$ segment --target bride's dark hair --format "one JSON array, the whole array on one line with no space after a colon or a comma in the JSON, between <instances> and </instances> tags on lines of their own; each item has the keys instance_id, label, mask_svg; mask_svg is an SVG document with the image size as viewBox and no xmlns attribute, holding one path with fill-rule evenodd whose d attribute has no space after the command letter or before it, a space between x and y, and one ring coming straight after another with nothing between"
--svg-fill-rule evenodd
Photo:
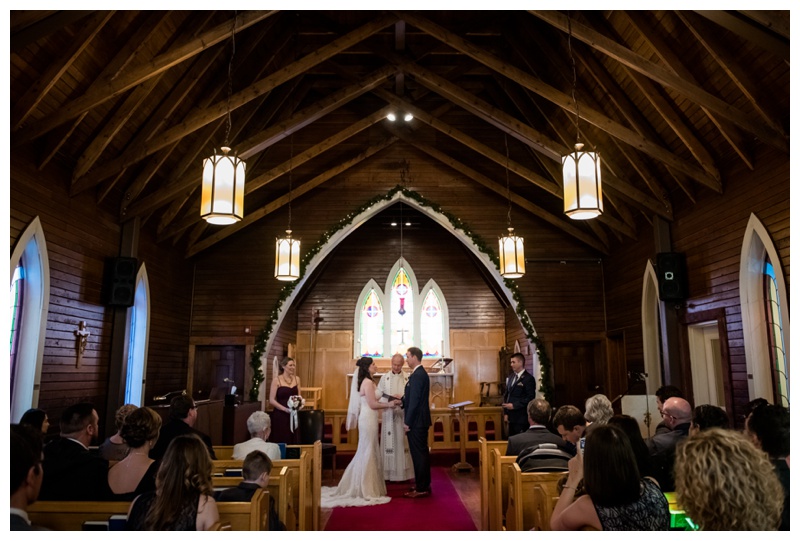
<instances>
[{"instance_id":1,"label":"bride's dark hair","mask_svg":"<svg viewBox=\"0 0 800 541\"><path fill-rule=\"evenodd\" d=\"M365 378L371 378L369 371L369 366L373 363L373 359L369 357L361 357L356 363L359 369L358 373L357 388L360 392L361 384Z\"/></svg>"}]
</instances>

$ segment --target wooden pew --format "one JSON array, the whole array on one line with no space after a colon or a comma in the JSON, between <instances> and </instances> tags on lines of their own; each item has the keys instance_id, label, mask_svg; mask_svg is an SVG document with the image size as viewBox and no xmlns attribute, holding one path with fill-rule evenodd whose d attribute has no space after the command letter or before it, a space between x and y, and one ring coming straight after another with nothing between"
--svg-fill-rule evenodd
<instances>
[{"instance_id":1,"label":"wooden pew","mask_svg":"<svg viewBox=\"0 0 800 541\"><path fill-rule=\"evenodd\" d=\"M322 441L317 441L311 445L291 445L286 448L299 448L310 452L311 458L311 474L308 478L309 485L306 494L310 494L310 498L306 498L306 530L315 531L320 531L320 522L322 470Z\"/></svg>"},{"instance_id":2,"label":"wooden pew","mask_svg":"<svg viewBox=\"0 0 800 541\"><path fill-rule=\"evenodd\" d=\"M218 460L228 460L232 459L233 450L233 446L214 445L213 447L215 455Z\"/></svg>"},{"instance_id":3,"label":"wooden pew","mask_svg":"<svg viewBox=\"0 0 800 541\"><path fill-rule=\"evenodd\" d=\"M494 448L491 452L493 466L490 472L490 518L490 529L496 531L500 531L504 529L504 523L505 509L508 499L508 490L509 480L512 474L511 466L515 463L517 456L506 456L502 454L505 450Z\"/></svg>"},{"instance_id":4,"label":"wooden pew","mask_svg":"<svg viewBox=\"0 0 800 541\"><path fill-rule=\"evenodd\" d=\"M542 531L549 531L551 515L559 496L557 486L559 480L567 474L566 472L522 472L518 464L514 463L510 466L511 473L508 492L508 503L506 515L506 529L518 531L534 529Z\"/></svg>"},{"instance_id":5,"label":"wooden pew","mask_svg":"<svg viewBox=\"0 0 800 541\"><path fill-rule=\"evenodd\" d=\"M275 506L279 519L286 527L288 531L296 531L297 527L297 514L295 504L295 492L293 488L293 480L297 472L295 468L284 466L280 468L273 468L266 490L275 502ZM212 481L215 488L227 488L236 486L243 481L243 477L213 477Z\"/></svg>"},{"instance_id":6,"label":"wooden pew","mask_svg":"<svg viewBox=\"0 0 800 541\"><path fill-rule=\"evenodd\" d=\"M106 521L113 515L127 515L131 502L39 501L28 508L29 518L34 525L43 526L55 531L80 531L85 521ZM269 493L258 489L251 502L217 502L221 523L228 523L233 531L268 530Z\"/></svg>"},{"instance_id":7,"label":"wooden pew","mask_svg":"<svg viewBox=\"0 0 800 541\"><path fill-rule=\"evenodd\" d=\"M488 441L483 437L479 437L479 464L481 504L481 530L486 531L490 530L490 508L491 510L490 483L491 476L493 469L493 464L491 451L496 448L500 450L501 454L504 453L507 446L507 441Z\"/></svg>"},{"instance_id":8,"label":"wooden pew","mask_svg":"<svg viewBox=\"0 0 800 541\"><path fill-rule=\"evenodd\" d=\"M314 530L314 511L315 507L314 492L313 446L303 446L309 448L301 448L300 458L273 461L273 468L289 467L295 471L290 480L293 494L293 506L297 513L297 529L301 531ZM223 473L229 469L240 469L243 461L235 460L213 460L214 473ZM317 463L321 465L321 444L319 445L320 455ZM317 498L316 508L319 509L319 498ZM321 485L321 469L318 478Z\"/></svg>"}]
</instances>

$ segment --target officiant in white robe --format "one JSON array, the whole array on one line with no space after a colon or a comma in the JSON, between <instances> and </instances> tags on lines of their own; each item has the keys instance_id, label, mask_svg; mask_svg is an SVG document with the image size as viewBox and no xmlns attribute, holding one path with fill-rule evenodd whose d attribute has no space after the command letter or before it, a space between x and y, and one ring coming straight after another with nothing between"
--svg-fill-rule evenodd
<instances>
[{"instance_id":1,"label":"officiant in white robe","mask_svg":"<svg viewBox=\"0 0 800 541\"><path fill-rule=\"evenodd\" d=\"M383 458L384 479L388 481L404 481L414 478L413 466L404 429L404 411L399 408L383 409L380 446ZM392 370L381 377L377 388L383 393L393 396L403 396L408 379L408 375L402 371L404 360L403 355L395 354L391 362ZM381 398L382 402L388 402L387 398Z\"/></svg>"}]
</instances>

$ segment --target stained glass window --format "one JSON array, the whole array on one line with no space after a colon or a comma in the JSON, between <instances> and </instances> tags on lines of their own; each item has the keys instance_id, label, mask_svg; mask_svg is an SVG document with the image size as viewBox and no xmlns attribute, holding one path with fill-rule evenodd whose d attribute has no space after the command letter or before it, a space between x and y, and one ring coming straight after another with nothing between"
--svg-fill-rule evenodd
<instances>
[{"instance_id":1,"label":"stained glass window","mask_svg":"<svg viewBox=\"0 0 800 541\"><path fill-rule=\"evenodd\" d=\"M390 295L391 317L391 337L390 348L392 354L397 353L405 354L408 348L415 345L414 330L414 316L413 293L409 278L404 268L400 267L392 283Z\"/></svg>"},{"instance_id":2,"label":"stained glass window","mask_svg":"<svg viewBox=\"0 0 800 541\"><path fill-rule=\"evenodd\" d=\"M384 331L384 315L381 302L375 290L371 289L365 299L361 308L360 327L359 333L360 341L360 356L379 357L383 357Z\"/></svg>"},{"instance_id":3,"label":"stained glass window","mask_svg":"<svg viewBox=\"0 0 800 541\"><path fill-rule=\"evenodd\" d=\"M442 308L438 296L434 290L430 289L423 300L420 321L421 347L424 356L439 357L443 355L443 341L444 333Z\"/></svg>"},{"instance_id":4,"label":"stained glass window","mask_svg":"<svg viewBox=\"0 0 800 541\"><path fill-rule=\"evenodd\" d=\"M764 294L766 318L768 329L767 335L769 341L773 380L773 386L776 399L775 403L789 407L788 362L785 353L782 324L780 313L781 308L777 282L774 269L768 258L764 266Z\"/></svg>"},{"instance_id":5,"label":"stained glass window","mask_svg":"<svg viewBox=\"0 0 800 541\"><path fill-rule=\"evenodd\" d=\"M23 290L24 269L19 262L15 269L10 288L10 321L11 325L10 334L10 363L11 385L12 395L13 395L16 360L19 340L19 327L21 319L23 296Z\"/></svg>"}]
</instances>

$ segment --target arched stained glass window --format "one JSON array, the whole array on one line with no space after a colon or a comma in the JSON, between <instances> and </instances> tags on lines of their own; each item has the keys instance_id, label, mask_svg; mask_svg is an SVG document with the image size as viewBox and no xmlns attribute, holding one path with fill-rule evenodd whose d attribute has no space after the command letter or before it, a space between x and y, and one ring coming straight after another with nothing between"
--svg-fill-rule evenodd
<instances>
[{"instance_id":1,"label":"arched stained glass window","mask_svg":"<svg viewBox=\"0 0 800 541\"><path fill-rule=\"evenodd\" d=\"M362 305L361 310L359 337L360 349L359 356L379 357L383 357L384 335L384 318L383 307L375 289L370 289Z\"/></svg>"},{"instance_id":2,"label":"arched stained glass window","mask_svg":"<svg viewBox=\"0 0 800 541\"><path fill-rule=\"evenodd\" d=\"M772 370L773 387L777 403L789 407L788 361L785 354L783 330L782 326L780 301L777 282L773 266L767 257L764 266L764 295L767 332Z\"/></svg>"},{"instance_id":3,"label":"arched stained glass window","mask_svg":"<svg viewBox=\"0 0 800 541\"><path fill-rule=\"evenodd\" d=\"M420 292L417 285L415 272L404 259L398 259L381 287L374 279L370 279L361 290L354 313L354 354L358 356L381 357L390 357L395 353L405 354L409 347L416 346L423 350L423 358L439 358L447 355L449 347L449 314L445 297L433 279L429 280Z\"/></svg>"},{"instance_id":4,"label":"arched stained glass window","mask_svg":"<svg viewBox=\"0 0 800 541\"><path fill-rule=\"evenodd\" d=\"M414 297L411 283L405 269L401 266L393 280L390 294L391 318L391 341L390 348L392 354L397 353L404 354L408 348L415 345L414 326Z\"/></svg>"},{"instance_id":5,"label":"arched stained glass window","mask_svg":"<svg viewBox=\"0 0 800 541\"><path fill-rule=\"evenodd\" d=\"M10 367L12 398L13 400L14 379L19 341L19 326L21 321L24 287L23 288L24 269L20 262L16 267L11 281L10 294L10 321L11 325L10 334Z\"/></svg>"},{"instance_id":6,"label":"arched stained glass window","mask_svg":"<svg viewBox=\"0 0 800 541\"><path fill-rule=\"evenodd\" d=\"M443 356L443 314L440 301L435 291L430 289L424 299L422 304L420 322L421 346L424 356L438 357Z\"/></svg>"}]
</instances>

